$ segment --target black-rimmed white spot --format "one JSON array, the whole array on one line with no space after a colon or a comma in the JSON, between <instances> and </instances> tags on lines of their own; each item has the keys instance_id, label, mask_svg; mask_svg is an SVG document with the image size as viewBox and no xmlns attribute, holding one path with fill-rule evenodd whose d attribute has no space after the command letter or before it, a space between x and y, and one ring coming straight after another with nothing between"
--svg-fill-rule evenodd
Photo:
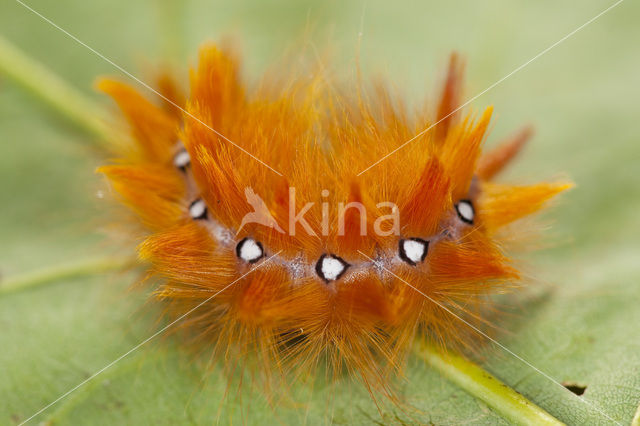
<instances>
[{"instance_id":1,"label":"black-rimmed white spot","mask_svg":"<svg viewBox=\"0 0 640 426\"><path fill-rule=\"evenodd\" d=\"M191 203L189 209L189 213L192 219L197 220L207 219L207 207L205 203L202 199L197 199Z\"/></svg>"},{"instance_id":2,"label":"black-rimmed white spot","mask_svg":"<svg viewBox=\"0 0 640 426\"><path fill-rule=\"evenodd\" d=\"M474 219L475 215L475 211L473 206L470 200L461 200L455 206L458 217L464 222L469 224L473 224Z\"/></svg>"},{"instance_id":3,"label":"black-rimmed white spot","mask_svg":"<svg viewBox=\"0 0 640 426\"><path fill-rule=\"evenodd\" d=\"M413 266L421 262L426 258L428 251L429 241L418 238L411 238L409 239L402 239L399 243L399 255L402 260Z\"/></svg>"},{"instance_id":4,"label":"black-rimmed white spot","mask_svg":"<svg viewBox=\"0 0 640 426\"><path fill-rule=\"evenodd\" d=\"M237 244L236 249L236 255L241 259L249 263L254 263L264 256L264 250L262 244L252 239L247 237L242 240Z\"/></svg>"},{"instance_id":5,"label":"black-rimmed white spot","mask_svg":"<svg viewBox=\"0 0 640 426\"><path fill-rule=\"evenodd\" d=\"M321 278L326 282L334 281L340 278L346 271L350 265L340 257L330 254L323 254L318 261L315 268L318 275Z\"/></svg>"},{"instance_id":6,"label":"black-rimmed white spot","mask_svg":"<svg viewBox=\"0 0 640 426\"><path fill-rule=\"evenodd\" d=\"M175 167L183 171L184 172L189 165L190 163L190 158L189 154L186 149L182 148L175 154L175 155L173 159L173 163Z\"/></svg>"}]
</instances>

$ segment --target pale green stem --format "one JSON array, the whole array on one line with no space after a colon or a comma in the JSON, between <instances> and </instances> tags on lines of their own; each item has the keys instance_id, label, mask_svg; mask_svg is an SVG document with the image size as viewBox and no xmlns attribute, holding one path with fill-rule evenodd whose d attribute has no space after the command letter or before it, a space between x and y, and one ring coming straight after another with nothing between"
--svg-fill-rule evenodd
<instances>
[{"instance_id":1,"label":"pale green stem","mask_svg":"<svg viewBox=\"0 0 640 426\"><path fill-rule=\"evenodd\" d=\"M638 406L638 408L632 420L631 426L640 426L640 406Z\"/></svg>"},{"instance_id":2,"label":"pale green stem","mask_svg":"<svg viewBox=\"0 0 640 426\"><path fill-rule=\"evenodd\" d=\"M115 139L115 135L102 119L102 112L99 106L88 99L79 91L73 88L44 66L28 56L0 35L0 72L5 74L18 84L36 96L54 110L61 114L83 129L98 137L100 142L105 143Z\"/></svg>"},{"instance_id":3,"label":"pale green stem","mask_svg":"<svg viewBox=\"0 0 640 426\"><path fill-rule=\"evenodd\" d=\"M472 362L458 355L443 352L432 346L425 344L420 344L417 350L417 355L448 379L473 396L481 400L493 410L512 423L520 425L561 425L564 424L514 390Z\"/></svg>"},{"instance_id":4,"label":"pale green stem","mask_svg":"<svg viewBox=\"0 0 640 426\"><path fill-rule=\"evenodd\" d=\"M33 272L26 273L15 277L0 281L0 295L6 294L48 283L65 279L91 275L123 268L126 264L130 262L131 258L105 257L87 259L73 264L59 266Z\"/></svg>"}]
</instances>

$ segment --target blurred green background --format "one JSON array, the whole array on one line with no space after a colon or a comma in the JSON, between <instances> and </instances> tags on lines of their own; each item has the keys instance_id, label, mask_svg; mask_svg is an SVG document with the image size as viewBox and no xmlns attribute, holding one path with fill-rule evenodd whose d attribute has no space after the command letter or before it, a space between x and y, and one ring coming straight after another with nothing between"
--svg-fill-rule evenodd
<instances>
[{"instance_id":1,"label":"blurred green background","mask_svg":"<svg viewBox=\"0 0 640 426\"><path fill-rule=\"evenodd\" d=\"M623 424L629 424L640 403L640 248L638 244L640 200L640 45L640 3L628 0L472 103L474 108L496 105L490 144L524 124L534 123L537 135L505 179L522 183L566 175L578 184L546 218L552 220L549 249L525 255L529 272L539 284L509 299L500 342L560 382L573 382L587 387L582 397L562 389L494 345L486 348L480 362L496 376L563 421L572 424L607 424L608 420L578 400L584 398ZM468 59L466 97L475 95L612 4L606 1L398 1L187 1L180 5L158 0L127 1L31 0L27 4L118 64L145 80L157 64L192 65L199 43L230 35L241 44L249 82L293 49L333 53L326 67L337 76L353 74L360 31L363 72L366 77L385 75L415 103L434 91L451 49L459 51ZM347 383L319 384L303 406L284 401L271 409L258 392L224 400L225 381L215 370L209 377L168 339L147 345L35 419L60 424L199 424L203 423L370 424L374 422L420 424L505 424L489 408L413 358L401 387L405 400L418 410L410 415L389 408L382 418L363 390ZM104 185L93 169L103 161L88 137L0 75L0 271L6 278L115 251L107 235L110 203L95 195ZM0 424L17 424L151 334L157 327L144 304L145 291L127 291L136 274L112 273L66 280L0 296ZM0 34L105 107L112 104L91 89L98 75L120 75L116 69L12 0L1 1ZM295 394L306 395L306 387L296 385ZM328 409L326 395L333 395L334 404Z\"/></svg>"}]
</instances>

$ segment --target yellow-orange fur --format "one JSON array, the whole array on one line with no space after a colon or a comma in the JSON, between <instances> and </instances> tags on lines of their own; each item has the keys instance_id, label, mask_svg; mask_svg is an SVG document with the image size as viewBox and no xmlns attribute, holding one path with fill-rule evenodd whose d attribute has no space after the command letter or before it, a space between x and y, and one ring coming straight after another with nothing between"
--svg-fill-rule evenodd
<instances>
[{"instance_id":1,"label":"yellow-orange fur","mask_svg":"<svg viewBox=\"0 0 640 426\"><path fill-rule=\"evenodd\" d=\"M320 78L291 82L283 87L268 81L249 92L239 78L237 60L229 53L207 45L201 51L198 65L191 73L190 95L184 97L169 78L161 81L164 92L207 126L167 105L155 105L130 87L112 80L102 80L98 87L115 99L130 124L135 144L124 151L117 164L101 168L125 203L136 212L150 233L140 247L140 255L161 280L156 292L175 316L186 312L232 282L237 281L180 323L198 337L214 346L216 354L242 362L250 356L269 378L289 370L293 376L305 376L325 360L332 374L345 370L361 378L368 388L392 396L388 377L402 371L403 362L416 334L446 345L464 343L465 325L453 317L442 306L475 323L488 294L499 292L519 275L494 237L499 228L538 210L552 197L569 186L561 182L515 187L490 181L519 150L527 136L519 137L481 159L481 150L493 110L489 108L477 117L456 112L461 89L462 67L458 58L453 55L436 116L425 121L426 113L411 114L380 85L368 96L330 90ZM478 215L473 225L461 227L463 233L430 246L426 261L415 266L395 262L392 272L438 303L432 302L392 274L372 268L364 273L348 274L330 285L311 273L293 277L282 263L249 264L239 261L232 247L217 242L206 227L188 217L188 206L194 196L203 197L212 218L234 236L244 215L252 211L245 199L244 188L249 186L259 194L286 235L261 225L249 224L235 236L237 242L248 236L262 243L268 255L278 253L282 260L313 265L323 253L332 253L353 264L362 263L382 253L391 256L397 250L399 238L426 238L440 233L455 216L452 206L462 199L472 199ZM336 204L356 201L365 205L367 237L360 235L360 217L356 210L345 215L345 235L339 235L334 206L331 211L329 235L323 236L319 207L304 216L317 235L312 237L301 226L288 230L289 187L295 187L296 211L308 202ZM379 236L371 230L376 219L390 213L375 204L387 200L399 205L401 235ZM194 180L195 188L185 184L185 174L173 166L172 159L181 140L192 159L186 178ZM443 122L358 177L359 173L439 119ZM275 173L212 131L209 126L282 174ZM329 190L329 197L320 197L323 189Z\"/></svg>"}]
</instances>

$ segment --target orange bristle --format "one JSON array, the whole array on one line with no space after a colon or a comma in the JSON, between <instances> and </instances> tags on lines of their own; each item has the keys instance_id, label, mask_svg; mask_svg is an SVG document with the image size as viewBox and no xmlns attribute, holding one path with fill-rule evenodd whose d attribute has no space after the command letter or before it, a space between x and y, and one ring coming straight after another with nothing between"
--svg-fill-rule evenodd
<instances>
[{"instance_id":1,"label":"orange bristle","mask_svg":"<svg viewBox=\"0 0 640 426\"><path fill-rule=\"evenodd\" d=\"M519 153L533 134L533 129L530 127L525 127L505 141L500 143L497 147L483 156L480 161L477 172L478 176L484 180L490 180L504 169Z\"/></svg>"},{"instance_id":2,"label":"orange bristle","mask_svg":"<svg viewBox=\"0 0 640 426\"><path fill-rule=\"evenodd\" d=\"M449 62L448 71L437 112L436 121L440 122L435 130L438 140L443 140L447 135L452 123L456 120L457 109L460 104L460 100L462 89L462 84L464 77L464 64L455 52L450 55Z\"/></svg>"},{"instance_id":3,"label":"orange bristle","mask_svg":"<svg viewBox=\"0 0 640 426\"><path fill-rule=\"evenodd\" d=\"M178 130L175 119L159 107L153 104L132 87L119 81L103 79L98 82L97 88L109 95L117 102L123 114L127 119L137 144L131 147L135 149L134 153L128 153L131 158L162 163L171 155Z\"/></svg>"}]
</instances>

